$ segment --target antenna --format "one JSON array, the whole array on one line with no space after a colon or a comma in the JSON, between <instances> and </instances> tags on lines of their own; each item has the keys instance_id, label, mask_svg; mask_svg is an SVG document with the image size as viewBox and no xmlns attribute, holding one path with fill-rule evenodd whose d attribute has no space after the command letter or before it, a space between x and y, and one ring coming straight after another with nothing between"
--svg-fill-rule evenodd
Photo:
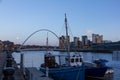
<instances>
[{"instance_id":1,"label":"antenna","mask_svg":"<svg viewBox=\"0 0 120 80\"><path fill-rule=\"evenodd\" d=\"M48 31L47 33L46 44L46 49L47 47L46 53L48 53Z\"/></svg>"}]
</instances>

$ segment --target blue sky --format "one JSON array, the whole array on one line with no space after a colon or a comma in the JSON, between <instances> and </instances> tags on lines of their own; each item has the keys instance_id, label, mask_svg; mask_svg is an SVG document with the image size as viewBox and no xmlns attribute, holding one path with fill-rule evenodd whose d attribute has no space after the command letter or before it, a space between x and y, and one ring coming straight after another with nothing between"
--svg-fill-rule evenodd
<instances>
[{"instance_id":1,"label":"blue sky","mask_svg":"<svg viewBox=\"0 0 120 80\"><path fill-rule=\"evenodd\" d=\"M21 43L32 33L37 30L42 29L48 29L54 31L58 36L62 35L62 34L64 31L63 26L64 28L64 13L68 14L67 15L68 21L69 26L73 36L76 36L81 38L82 35L88 35L90 39L91 38L91 34L94 33L98 34L103 35L103 39L106 40L119 41L120 39L120 35L119 37L120 31L119 32L120 28L120 0L0 0L0 40L8 40L12 41L16 43ZM36 34L32 37L31 38L26 44L41 44L45 43L46 36L46 32L43 31ZM51 45L54 45L59 42L58 41L52 34L49 34L50 38Z\"/></svg>"}]
</instances>

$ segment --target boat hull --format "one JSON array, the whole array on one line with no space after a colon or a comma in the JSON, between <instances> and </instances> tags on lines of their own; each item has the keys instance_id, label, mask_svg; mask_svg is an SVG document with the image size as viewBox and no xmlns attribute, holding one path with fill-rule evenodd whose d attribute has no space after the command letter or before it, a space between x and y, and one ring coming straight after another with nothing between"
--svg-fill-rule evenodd
<instances>
[{"instance_id":1,"label":"boat hull","mask_svg":"<svg viewBox=\"0 0 120 80\"><path fill-rule=\"evenodd\" d=\"M85 74L84 67L82 66L78 67L65 67L57 68L53 68L49 69L49 76L53 78L55 80L84 80L85 76ZM40 72L41 71L45 73L46 71L46 69L44 68L40 68Z\"/></svg>"},{"instance_id":2,"label":"boat hull","mask_svg":"<svg viewBox=\"0 0 120 80\"><path fill-rule=\"evenodd\" d=\"M100 78L104 77L105 74L108 68L109 67L94 67L90 68L86 68L85 71L85 76L87 77Z\"/></svg>"}]
</instances>

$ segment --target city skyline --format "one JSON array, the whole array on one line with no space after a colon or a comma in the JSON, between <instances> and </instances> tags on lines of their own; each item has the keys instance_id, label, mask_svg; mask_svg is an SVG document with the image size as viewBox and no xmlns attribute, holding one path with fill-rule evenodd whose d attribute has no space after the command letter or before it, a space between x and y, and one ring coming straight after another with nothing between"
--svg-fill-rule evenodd
<instances>
[{"instance_id":1,"label":"city skyline","mask_svg":"<svg viewBox=\"0 0 120 80\"><path fill-rule=\"evenodd\" d=\"M68 14L67 15L68 23L71 30L74 36L81 37L79 36L85 35L89 36L91 38L92 33L104 35L104 40L119 41L120 39L119 33L120 27L120 2L119 0L102 0L98 1L94 0L73 0L75 1L69 0L71 1L65 0L56 1L54 0L51 1L47 0L34 0L36 1L30 0L1 0L0 3L0 40L9 40L19 44L20 42L20 44L32 33L37 30L42 29L47 29L51 30L57 34L59 36L63 35L64 34L60 34L64 30L60 30L64 27L64 13ZM46 34L46 32L38 32L40 33L34 35L28 42L28 44L45 44ZM54 45L59 42L53 35L49 34L50 41L49 42Z\"/></svg>"}]
</instances>

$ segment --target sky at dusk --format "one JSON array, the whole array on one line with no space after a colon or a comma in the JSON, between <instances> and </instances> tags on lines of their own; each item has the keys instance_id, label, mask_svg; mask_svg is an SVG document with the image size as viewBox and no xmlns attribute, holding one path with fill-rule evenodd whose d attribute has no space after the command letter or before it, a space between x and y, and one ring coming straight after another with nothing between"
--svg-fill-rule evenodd
<instances>
[{"instance_id":1,"label":"sky at dusk","mask_svg":"<svg viewBox=\"0 0 120 80\"><path fill-rule=\"evenodd\" d=\"M0 40L4 41L5 40L9 40L14 42L18 44L20 44L32 33L37 30L42 29L48 29L54 32L59 36L64 32L64 15L66 12L68 21L68 27L70 27L70 30L73 36L75 36L80 37L80 41L82 35L88 35L88 38L92 39L91 38L91 34L93 33L103 35L103 40L119 41L120 39L120 0L0 0ZM47 33L45 31L41 31L30 38L26 44L40 44L44 45L45 44L46 36ZM49 33L50 43L54 45L56 45L58 42L57 38L53 35L54 34Z\"/></svg>"}]
</instances>

